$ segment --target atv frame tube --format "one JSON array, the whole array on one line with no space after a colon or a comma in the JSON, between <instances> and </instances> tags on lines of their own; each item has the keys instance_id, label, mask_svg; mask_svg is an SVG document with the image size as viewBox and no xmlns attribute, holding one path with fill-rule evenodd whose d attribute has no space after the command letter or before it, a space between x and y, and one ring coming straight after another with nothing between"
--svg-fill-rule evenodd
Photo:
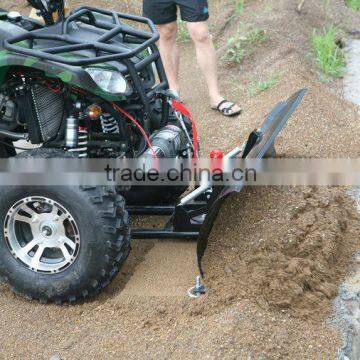
<instances>
[{"instance_id":1,"label":"atv frame tube","mask_svg":"<svg viewBox=\"0 0 360 360\"><path fill-rule=\"evenodd\" d=\"M28 32L12 38L4 40L4 48L10 51L37 58L56 62L74 66L87 66L112 61L128 59L137 55L155 43L159 40L159 34L155 26L149 19L138 16L89 7L82 7L75 10L62 24L62 34L43 34L36 30ZM75 22L89 24L106 32L95 41L86 41L73 37L68 34L70 22ZM121 34L126 42L126 36L129 35L146 40L132 50L113 45L108 44L108 41ZM29 39L33 44L35 40L51 40L64 42L68 44L50 48L38 49L25 48L15 44ZM80 50L94 50L98 53L93 57L84 59L72 59L56 54L73 52ZM126 25L121 23L119 19L125 19L149 25L150 32L136 30ZM113 23L101 21L97 20L94 14L99 14L112 17ZM106 54L97 56L99 52L103 52Z\"/></svg>"}]
</instances>

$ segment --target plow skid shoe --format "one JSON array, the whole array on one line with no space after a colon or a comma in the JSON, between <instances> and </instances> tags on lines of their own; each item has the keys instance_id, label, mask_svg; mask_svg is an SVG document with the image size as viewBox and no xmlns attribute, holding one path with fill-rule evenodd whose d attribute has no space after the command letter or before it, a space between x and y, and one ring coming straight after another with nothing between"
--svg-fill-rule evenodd
<instances>
[{"instance_id":1,"label":"plow skid shoe","mask_svg":"<svg viewBox=\"0 0 360 360\"><path fill-rule=\"evenodd\" d=\"M267 157L271 157L275 150L274 145L277 136L283 128L302 100L307 91L306 89L302 89L284 101L279 102L268 115L260 129L255 130L250 134L242 153L242 158L255 159L259 159ZM200 230L197 243L197 255L198 263L201 275L204 276L201 262L207 247L209 237L215 221L218 215L222 205L227 196L235 192L239 193L243 189L243 185L235 186L214 186L211 198L208 203L207 215L206 216Z\"/></svg>"}]
</instances>

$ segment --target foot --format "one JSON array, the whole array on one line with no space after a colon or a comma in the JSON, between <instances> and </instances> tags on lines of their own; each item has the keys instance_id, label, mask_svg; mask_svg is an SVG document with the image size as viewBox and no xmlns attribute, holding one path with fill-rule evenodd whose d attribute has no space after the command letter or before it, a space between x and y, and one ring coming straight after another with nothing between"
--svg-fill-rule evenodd
<instances>
[{"instance_id":1,"label":"foot","mask_svg":"<svg viewBox=\"0 0 360 360\"><path fill-rule=\"evenodd\" d=\"M235 116L241 114L242 110L240 106L235 103L232 102L225 99L223 99L211 106L212 109L220 112L225 116L230 117Z\"/></svg>"}]
</instances>

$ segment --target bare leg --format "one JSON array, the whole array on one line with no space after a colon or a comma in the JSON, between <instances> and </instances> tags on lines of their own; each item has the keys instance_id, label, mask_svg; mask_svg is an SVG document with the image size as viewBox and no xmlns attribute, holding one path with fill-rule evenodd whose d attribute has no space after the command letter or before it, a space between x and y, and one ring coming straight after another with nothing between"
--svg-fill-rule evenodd
<instances>
[{"instance_id":1,"label":"bare leg","mask_svg":"<svg viewBox=\"0 0 360 360\"><path fill-rule=\"evenodd\" d=\"M166 24L157 26L160 34L159 47L160 52L167 76L169 84L170 89L175 91L179 93L178 77L179 71L179 64L180 56L179 51L176 40L178 27L176 22Z\"/></svg>"},{"instance_id":2,"label":"bare leg","mask_svg":"<svg viewBox=\"0 0 360 360\"><path fill-rule=\"evenodd\" d=\"M189 22L187 25L190 35L195 44L198 63L205 77L208 86L210 101L211 106L217 106L224 98L221 94L219 88L217 69L217 58L216 53L209 31L207 22ZM232 111L236 111L240 109L236 104Z\"/></svg>"}]
</instances>

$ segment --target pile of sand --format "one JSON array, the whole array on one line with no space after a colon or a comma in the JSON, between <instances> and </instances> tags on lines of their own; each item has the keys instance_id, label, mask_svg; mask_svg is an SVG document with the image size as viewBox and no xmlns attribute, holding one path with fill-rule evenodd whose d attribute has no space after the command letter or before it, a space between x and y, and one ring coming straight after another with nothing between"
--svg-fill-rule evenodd
<instances>
[{"instance_id":1,"label":"pile of sand","mask_svg":"<svg viewBox=\"0 0 360 360\"><path fill-rule=\"evenodd\" d=\"M285 311L296 317L310 317L319 322L329 316L331 309L331 299L336 295L339 284L347 272L354 252L360 248L359 225L359 218L352 202L341 189L311 188L282 188L263 187L244 190L242 194L230 197L224 205L210 238L209 245L203 261L207 283L219 299L223 296L236 300L243 298L253 299L260 307Z\"/></svg>"}]
</instances>

